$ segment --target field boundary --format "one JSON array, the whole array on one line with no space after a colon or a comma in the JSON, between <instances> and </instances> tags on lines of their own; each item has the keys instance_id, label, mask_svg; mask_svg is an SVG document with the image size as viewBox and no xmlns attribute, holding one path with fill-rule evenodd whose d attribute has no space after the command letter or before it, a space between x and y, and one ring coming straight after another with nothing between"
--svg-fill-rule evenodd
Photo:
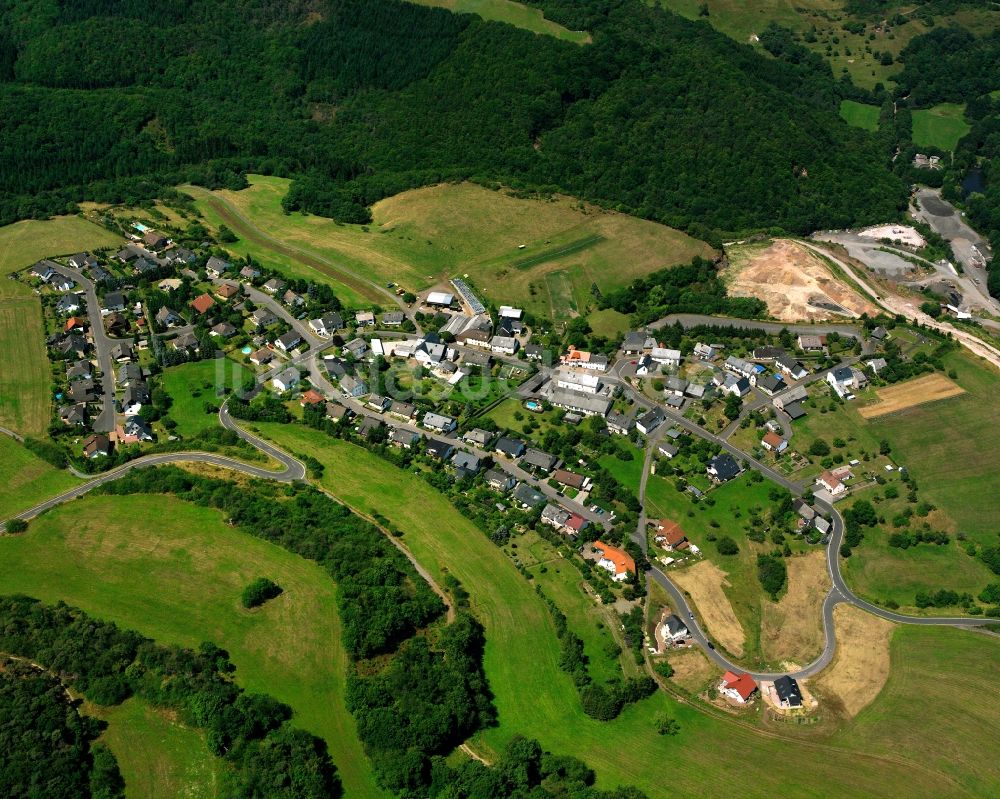
<instances>
[{"instance_id":1,"label":"field boundary","mask_svg":"<svg viewBox=\"0 0 1000 799\"><path fill-rule=\"evenodd\" d=\"M858 412L864 419L869 420L922 405L959 396L966 393L964 389L940 373L932 373L914 379L876 390L878 401L869 405L859 407Z\"/></svg>"},{"instance_id":2,"label":"field boundary","mask_svg":"<svg viewBox=\"0 0 1000 799\"><path fill-rule=\"evenodd\" d=\"M548 250L533 256L511 262L512 267L521 270L552 261L557 260L590 248L606 240L602 234L592 234L559 248Z\"/></svg>"}]
</instances>

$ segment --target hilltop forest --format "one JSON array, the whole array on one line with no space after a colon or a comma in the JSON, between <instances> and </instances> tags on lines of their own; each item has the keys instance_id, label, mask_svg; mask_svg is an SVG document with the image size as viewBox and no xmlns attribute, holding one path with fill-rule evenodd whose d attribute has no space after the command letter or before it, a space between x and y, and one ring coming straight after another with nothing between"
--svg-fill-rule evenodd
<instances>
[{"instance_id":1,"label":"hilltop forest","mask_svg":"<svg viewBox=\"0 0 1000 799\"><path fill-rule=\"evenodd\" d=\"M892 218L905 203L905 185L889 170L888 155L866 132L850 128L836 114L845 86L814 64L763 56L711 29L635 0L592 0L544 3L546 13L590 30L593 43L581 46L465 15L387 0L0 0L0 223L66 211L83 198L126 203L149 198L186 179L211 187L241 188L247 170L296 177L285 206L354 222L367 221L369 204L407 188L460 177L532 190L559 190L717 240L719 233L766 229L800 232Z\"/></svg>"}]
</instances>

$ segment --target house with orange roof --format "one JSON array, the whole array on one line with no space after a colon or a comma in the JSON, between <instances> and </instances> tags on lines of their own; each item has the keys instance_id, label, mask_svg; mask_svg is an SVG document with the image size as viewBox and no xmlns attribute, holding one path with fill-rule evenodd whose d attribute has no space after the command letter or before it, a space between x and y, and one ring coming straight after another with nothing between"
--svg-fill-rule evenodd
<instances>
[{"instance_id":1,"label":"house with orange roof","mask_svg":"<svg viewBox=\"0 0 1000 799\"><path fill-rule=\"evenodd\" d=\"M598 540L593 543L592 547L602 555L596 564L610 573L613 580L617 582L623 582L636 573L636 566L633 558L620 548L612 546Z\"/></svg>"},{"instance_id":2,"label":"house with orange roof","mask_svg":"<svg viewBox=\"0 0 1000 799\"><path fill-rule=\"evenodd\" d=\"M320 404L325 403L325 398L314 389L308 389L302 396L300 402L302 407L319 405Z\"/></svg>"},{"instance_id":3,"label":"house with orange roof","mask_svg":"<svg viewBox=\"0 0 1000 799\"><path fill-rule=\"evenodd\" d=\"M235 283L225 282L218 285L215 290L216 296L223 300L228 300L238 295L240 291L239 286Z\"/></svg>"},{"instance_id":4,"label":"house with orange roof","mask_svg":"<svg viewBox=\"0 0 1000 799\"><path fill-rule=\"evenodd\" d=\"M575 346L570 345L566 353L560 356L560 362L562 365L594 371L603 372L608 368L608 357L602 354L595 354L588 351L579 350Z\"/></svg>"},{"instance_id":5,"label":"house with orange roof","mask_svg":"<svg viewBox=\"0 0 1000 799\"><path fill-rule=\"evenodd\" d=\"M770 431L764 435L761 443L766 450L777 453L783 452L788 447L788 442L775 432Z\"/></svg>"},{"instance_id":6,"label":"house with orange roof","mask_svg":"<svg viewBox=\"0 0 1000 799\"><path fill-rule=\"evenodd\" d=\"M684 533L680 526L675 522L668 520L661 520L657 526L654 541L658 544L662 546L669 551L688 548L688 542Z\"/></svg>"},{"instance_id":7,"label":"house with orange roof","mask_svg":"<svg viewBox=\"0 0 1000 799\"><path fill-rule=\"evenodd\" d=\"M737 674L731 671L726 671L719 686L719 692L724 696L740 704L746 704L757 690L757 685L748 673Z\"/></svg>"},{"instance_id":8,"label":"house with orange roof","mask_svg":"<svg viewBox=\"0 0 1000 799\"><path fill-rule=\"evenodd\" d=\"M205 313L214 306L215 302L213 298L208 294L206 293L201 295L191 302L191 306L197 313L201 314Z\"/></svg>"},{"instance_id":9,"label":"house with orange roof","mask_svg":"<svg viewBox=\"0 0 1000 799\"><path fill-rule=\"evenodd\" d=\"M829 471L824 471L816 480L816 484L821 488L827 490L833 496L838 496L846 492L847 488L836 475Z\"/></svg>"},{"instance_id":10,"label":"house with orange roof","mask_svg":"<svg viewBox=\"0 0 1000 799\"><path fill-rule=\"evenodd\" d=\"M86 327L86 320L83 318L74 316L69 318L65 324L64 332L79 331Z\"/></svg>"}]
</instances>

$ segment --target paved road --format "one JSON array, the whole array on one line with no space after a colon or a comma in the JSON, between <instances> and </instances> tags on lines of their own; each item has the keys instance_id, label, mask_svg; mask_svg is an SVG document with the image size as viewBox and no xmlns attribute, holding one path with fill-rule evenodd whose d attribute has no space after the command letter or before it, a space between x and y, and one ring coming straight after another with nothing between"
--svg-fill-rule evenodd
<instances>
[{"instance_id":1,"label":"paved road","mask_svg":"<svg viewBox=\"0 0 1000 799\"><path fill-rule=\"evenodd\" d=\"M101 413L94 419L92 427L95 432L109 432L115 429L115 363L111 356L111 348L118 339L114 339L107 334L104 327L100 304L94 283L76 270L69 267L63 267L85 291L88 317L101 372L102 404Z\"/></svg>"},{"instance_id":2,"label":"paved road","mask_svg":"<svg viewBox=\"0 0 1000 799\"><path fill-rule=\"evenodd\" d=\"M857 325L830 323L801 324L772 322L760 320L749 320L726 317L695 314L672 314L650 323L647 328L655 330L678 323L686 329L703 325L729 327L746 330L762 330L774 335L785 329L792 333L815 334L824 335L835 332L845 337L861 338L861 330Z\"/></svg>"}]
</instances>

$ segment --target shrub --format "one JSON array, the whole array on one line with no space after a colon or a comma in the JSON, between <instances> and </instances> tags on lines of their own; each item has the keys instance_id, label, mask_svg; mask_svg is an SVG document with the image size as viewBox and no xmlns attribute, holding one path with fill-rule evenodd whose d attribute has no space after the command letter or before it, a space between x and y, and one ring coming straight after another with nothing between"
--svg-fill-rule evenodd
<instances>
[{"instance_id":1,"label":"shrub","mask_svg":"<svg viewBox=\"0 0 1000 799\"><path fill-rule=\"evenodd\" d=\"M5 524L5 529L8 534L15 534L23 532L27 529L28 523L24 520L14 518L16 519L9 519Z\"/></svg>"},{"instance_id":2,"label":"shrub","mask_svg":"<svg viewBox=\"0 0 1000 799\"><path fill-rule=\"evenodd\" d=\"M268 578L263 577L259 577L245 587L242 593L241 599L243 607L248 609L257 607L269 600L278 596L283 592L282 588Z\"/></svg>"},{"instance_id":3,"label":"shrub","mask_svg":"<svg viewBox=\"0 0 1000 799\"><path fill-rule=\"evenodd\" d=\"M739 548L736 542L729 536L724 536L716 541L716 545L718 552L723 555L735 555L739 553Z\"/></svg>"}]
</instances>

